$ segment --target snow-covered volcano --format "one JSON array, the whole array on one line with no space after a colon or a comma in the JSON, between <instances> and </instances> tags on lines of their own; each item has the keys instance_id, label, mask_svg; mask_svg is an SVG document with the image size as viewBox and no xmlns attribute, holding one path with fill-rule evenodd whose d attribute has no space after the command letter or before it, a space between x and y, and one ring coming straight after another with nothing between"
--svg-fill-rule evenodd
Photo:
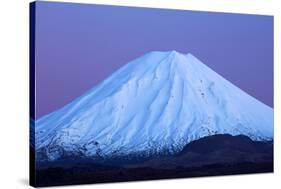
<instances>
[{"instance_id":1,"label":"snow-covered volcano","mask_svg":"<svg viewBox=\"0 0 281 189\"><path fill-rule=\"evenodd\" d=\"M154 52L148 53L122 67L101 83L77 99L60 109L47 115L36 121L35 126L35 147L37 152L43 152L49 160L57 159L67 153L84 155L90 157L100 156L123 155L142 153L146 154L167 152L172 153L180 151L187 143L209 135L219 134L244 135L248 136L253 140L271 140L273 136L273 109L247 94L209 68L191 54L181 54L175 51L168 52Z\"/></svg>"}]
</instances>

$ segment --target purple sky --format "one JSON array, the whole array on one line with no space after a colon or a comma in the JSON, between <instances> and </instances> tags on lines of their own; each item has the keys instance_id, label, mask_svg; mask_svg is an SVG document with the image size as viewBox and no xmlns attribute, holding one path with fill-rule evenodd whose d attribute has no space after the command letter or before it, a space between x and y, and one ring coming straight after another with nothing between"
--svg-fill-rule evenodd
<instances>
[{"instance_id":1,"label":"purple sky","mask_svg":"<svg viewBox=\"0 0 281 189\"><path fill-rule=\"evenodd\" d=\"M37 2L36 7L36 102L37 118L47 114L65 105L91 88L107 77L118 68L130 61L150 51L156 50L160 51L175 50L184 53L190 52L215 71L254 97L273 108L273 17L265 16L185 11L158 9L136 8L67 3Z\"/></svg>"}]
</instances>

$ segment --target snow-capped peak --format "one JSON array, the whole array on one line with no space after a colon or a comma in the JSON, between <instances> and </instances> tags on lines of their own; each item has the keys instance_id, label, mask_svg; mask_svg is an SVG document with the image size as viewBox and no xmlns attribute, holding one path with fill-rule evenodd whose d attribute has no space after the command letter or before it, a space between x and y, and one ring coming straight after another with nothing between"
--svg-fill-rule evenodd
<instances>
[{"instance_id":1,"label":"snow-capped peak","mask_svg":"<svg viewBox=\"0 0 281 189\"><path fill-rule=\"evenodd\" d=\"M182 54L176 51L163 52L153 51L142 56L126 64L98 85L64 107L37 120L35 124L36 140L36 150L45 153L50 160L58 158L66 153L78 153L87 156L100 156L123 155L143 153L147 154L164 152L173 153L182 149L187 143L208 135L220 134L245 135L255 140L269 140L273 138L273 110L269 107L244 92L209 68L191 54Z\"/></svg>"}]
</instances>

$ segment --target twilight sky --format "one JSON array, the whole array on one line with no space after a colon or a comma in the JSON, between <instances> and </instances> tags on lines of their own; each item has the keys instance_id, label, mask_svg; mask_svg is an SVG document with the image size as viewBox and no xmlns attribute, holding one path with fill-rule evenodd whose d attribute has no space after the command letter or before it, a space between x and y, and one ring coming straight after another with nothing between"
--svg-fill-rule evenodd
<instances>
[{"instance_id":1,"label":"twilight sky","mask_svg":"<svg viewBox=\"0 0 281 189\"><path fill-rule=\"evenodd\" d=\"M37 119L65 105L81 95L107 77L117 69L128 62L150 51L163 51L174 50L184 53L191 53L208 66L243 90L269 106L273 107L273 17L265 16L233 14L155 9L79 4L70 3L36 2L36 103Z\"/></svg>"}]
</instances>

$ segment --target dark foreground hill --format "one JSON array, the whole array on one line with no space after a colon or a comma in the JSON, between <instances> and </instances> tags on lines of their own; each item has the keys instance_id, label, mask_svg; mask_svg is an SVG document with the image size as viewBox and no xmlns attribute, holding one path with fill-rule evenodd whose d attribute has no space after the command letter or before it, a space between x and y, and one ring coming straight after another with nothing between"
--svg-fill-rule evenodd
<instances>
[{"instance_id":1,"label":"dark foreground hill","mask_svg":"<svg viewBox=\"0 0 281 189\"><path fill-rule=\"evenodd\" d=\"M225 175L255 173L273 172L273 141L262 142L254 141L245 136L217 135L205 137L190 143L184 147L182 151L175 155L157 156L145 158L126 159L125 157L97 161L75 157L43 164L37 164L36 179L36 186L43 186L90 183L96 183L139 180L158 179L189 177L208 176Z\"/></svg>"}]
</instances>

